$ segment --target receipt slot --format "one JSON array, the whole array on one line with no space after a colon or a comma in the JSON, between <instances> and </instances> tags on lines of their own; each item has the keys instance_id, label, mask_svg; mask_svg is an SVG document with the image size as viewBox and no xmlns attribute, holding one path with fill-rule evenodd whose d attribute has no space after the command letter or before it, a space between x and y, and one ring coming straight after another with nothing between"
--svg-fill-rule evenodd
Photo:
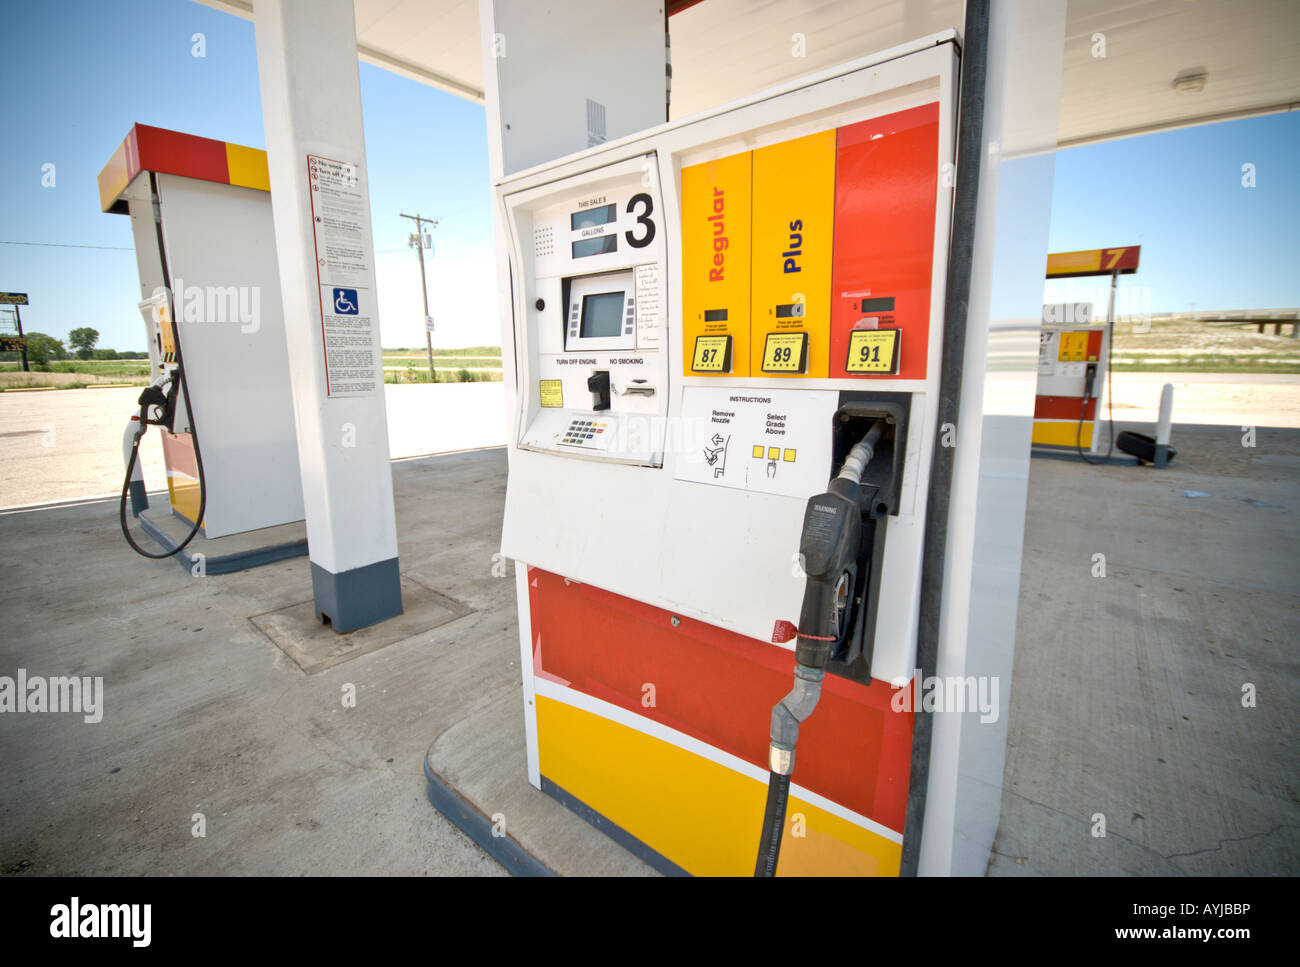
<instances>
[{"instance_id":1,"label":"receipt slot","mask_svg":"<svg viewBox=\"0 0 1300 967\"><path fill-rule=\"evenodd\" d=\"M916 652L925 496L934 440L946 250L953 197L938 175L953 160L957 48L950 32L908 54L858 61L826 76L503 179L495 188L506 231L510 312L502 327L506 352L510 467L502 542L517 579L529 780L665 872L752 874L767 784L769 716L790 685L807 577L798 558L805 511L870 430L874 457L863 472L849 579L835 590L844 620L828 654L820 703L801 731L789 792L789 814L799 816L801 835L785 835L776 873L896 874L900 866L914 728L911 708L894 700L911 689Z\"/></svg>"}]
</instances>

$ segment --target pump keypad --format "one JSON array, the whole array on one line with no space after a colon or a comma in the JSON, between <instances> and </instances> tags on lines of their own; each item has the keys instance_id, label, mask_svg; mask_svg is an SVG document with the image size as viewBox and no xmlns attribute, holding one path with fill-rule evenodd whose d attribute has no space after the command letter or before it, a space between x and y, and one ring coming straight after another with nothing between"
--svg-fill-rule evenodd
<instances>
[{"instance_id":1,"label":"pump keypad","mask_svg":"<svg viewBox=\"0 0 1300 967\"><path fill-rule=\"evenodd\" d=\"M572 419L560 439L560 443L572 446L581 446L607 450L608 442L603 436L608 428L608 423L604 421L581 419Z\"/></svg>"}]
</instances>

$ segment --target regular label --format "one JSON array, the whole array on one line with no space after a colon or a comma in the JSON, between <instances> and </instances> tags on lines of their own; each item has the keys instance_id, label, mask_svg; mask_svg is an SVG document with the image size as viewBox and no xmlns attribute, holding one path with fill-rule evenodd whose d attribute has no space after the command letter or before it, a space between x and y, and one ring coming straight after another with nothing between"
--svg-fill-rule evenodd
<instances>
[{"instance_id":1,"label":"regular label","mask_svg":"<svg viewBox=\"0 0 1300 967\"><path fill-rule=\"evenodd\" d=\"M767 333L761 370L768 373L802 373L806 369L808 337L806 332Z\"/></svg>"},{"instance_id":2,"label":"regular label","mask_svg":"<svg viewBox=\"0 0 1300 967\"><path fill-rule=\"evenodd\" d=\"M563 406L562 381L558 379L539 380L539 394L541 407L558 408Z\"/></svg>"},{"instance_id":3,"label":"regular label","mask_svg":"<svg viewBox=\"0 0 1300 967\"><path fill-rule=\"evenodd\" d=\"M703 370L744 377L751 374L750 322L751 278L750 249L751 231L752 153L746 152L681 168L682 209L683 361L686 376L701 370L687 354L700 347L696 340L700 336L731 336L732 361L722 370Z\"/></svg>"},{"instance_id":4,"label":"regular label","mask_svg":"<svg viewBox=\"0 0 1300 967\"><path fill-rule=\"evenodd\" d=\"M848 373L881 374L893 374L897 372L901 339L901 331L894 329L880 329L876 330L858 330L850 333L848 356L845 368Z\"/></svg>"},{"instance_id":5,"label":"regular label","mask_svg":"<svg viewBox=\"0 0 1300 967\"><path fill-rule=\"evenodd\" d=\"M693 372L729 372L731 363L731 335L721 336L700 336L696 338L692 367Z\"/></svg>"},{"instance_id":6,"label":"regular label","mask_svg":"<svg viewBox=\"0 0 1300 967\"><path fill-rule=\"evenodd\" d=\"M361 191L358 165L308 154L310 197L321 319L327 394L330 398L372 395L379 385L380 368L376 344L374 306L366 198Z\"/></svg>"}]
</instances>

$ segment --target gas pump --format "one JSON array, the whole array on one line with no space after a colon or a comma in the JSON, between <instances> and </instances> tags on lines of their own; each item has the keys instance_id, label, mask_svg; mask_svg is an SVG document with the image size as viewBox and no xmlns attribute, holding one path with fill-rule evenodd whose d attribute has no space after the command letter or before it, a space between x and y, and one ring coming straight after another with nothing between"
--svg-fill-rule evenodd
<instances>
[{"instance_id":1,"label":"gas pump","mask_svg":"<svg viewBox=\"0 0 1300 967\"><path fill-rule=\"evenodd\" d=\"M952 201L939 173L954 157L957 47L950 32L708 114L674 123L503 180L496 188L508 250L510 303L502 345L515 348L508 390L510 472L501 547L516 563L529 780L666 873L898 873L907 807L913 715L893 699L913 687L927 480L935 441L946 253Z\"/></svg>"},{"instance_id":2,"label":"gas pump","mask_svg":"<svg viewBox=\"0 0 1300 967\"><path fill-rule=\"evenodd\" d=\"M98 177L101 210L130 217L141 297L138 303L150 357L151 385L141 394L124 436L125 477L119 509L120 528L132 549L149 558L176 556L200 534L209 540L299 521L304 517L293 407L287 376L288 364L265 151L144 125L134 125ZM187 528L184 538L176 539L147 514L148 501L138 459L138 448L149 426L161 435L171 514ZM208 574L306 553L304 540L212 557ZM131 534L129 517L162 545L162 552L146 551ZM203 413L203 445L200 449L196 410Z\"/></svg>"}]
</instances>

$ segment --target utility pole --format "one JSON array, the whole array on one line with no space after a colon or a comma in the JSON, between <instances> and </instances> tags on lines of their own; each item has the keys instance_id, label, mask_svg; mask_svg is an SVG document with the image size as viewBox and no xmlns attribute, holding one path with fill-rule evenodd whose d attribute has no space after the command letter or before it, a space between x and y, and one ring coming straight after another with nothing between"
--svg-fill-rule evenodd
<instances>
[{"instance_id":1,"label":"utility pole","mask_svg":"<svg viewBox=\"0 0 1300 967\"><path fill-rule=\"evenodd\" d=\"M16 303L13 308L14 310L16 328L19 339L23 341L21 349L21 359L24 372L29 372L30 370L24 335L22 327L19 307Z\"/></svg>"},{"instance_id":2,"label":"utility pole","mask_svg":"<svg viewBox=\"0 0 1300 967\"><path fill-rule=\"evenodd\" d=\"M424 223L436 228L438 219L423 218L420 214L412 215L401 213L401 216L412 220L416 223L416 232L408 237L408 246L416 249L418 253L421 279L428 365L431 381L436 382L436 378L433 361L431 337L431 323L428 302L427 285L424 260L424 248L432 248L431 237L424 233Z\"/></svg>"}]
</instances>

